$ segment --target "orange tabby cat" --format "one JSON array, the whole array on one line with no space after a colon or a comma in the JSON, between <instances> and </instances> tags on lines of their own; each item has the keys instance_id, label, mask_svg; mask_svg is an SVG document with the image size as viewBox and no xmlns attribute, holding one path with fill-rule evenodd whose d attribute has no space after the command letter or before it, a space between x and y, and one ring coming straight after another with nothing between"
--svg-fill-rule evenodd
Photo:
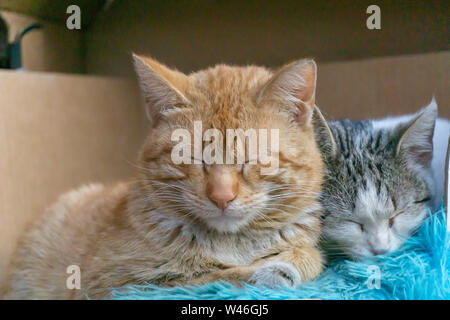
<instances>
[{"instance_id":1,"label":"orange tabby cat","mask_svg":"<svg viewBox=\"0 0 450 320\"><path fill-rule=\"evenodd\" d=\"M221 65L188 75L172 70L152 59L134 56L135 66L151 123L148 136L139 156L140 177L133 183L121 183L111 186L89 185L63 195L23 237L14 258L5 297L48 299L110 298L110 289L126 285L150 283L165 286L199 284L221 279L237 284L244 280L259 286L297 285L317 277L322 269L322 260L317 244L320 233L320 207L317 197L321 185L323 165L314 137L311 118L315 100L316 66L312 60L300 60L284 66L274 73L262 67L237 67ZM202 129L215 128L224 133L226 129L279 129L279 169L275 175L261 175L262 164L175 164L170 157L174 143L170 138L175 127L192 131L193 121L202 121ZM81 289L70 290L66 287L67 269L72 264L81 268Z\"/></svg>"}]
</instances>

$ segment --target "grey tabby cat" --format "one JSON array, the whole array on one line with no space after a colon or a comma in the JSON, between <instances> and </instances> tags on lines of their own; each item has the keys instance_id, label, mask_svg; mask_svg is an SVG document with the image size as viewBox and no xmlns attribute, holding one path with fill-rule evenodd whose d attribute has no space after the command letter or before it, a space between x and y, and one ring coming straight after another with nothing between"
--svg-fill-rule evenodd
<instances>
[{"instance_id":1,"label":"grey tabby cat","mask_svg":"<svg viewBox=\"0 0 450 320\"><path fill-rule=\"evenodd\" d=\"M327 175L321 198L324 209L323 223L324 247L330 254L344 254L354 259L359 259L396 250L413 231L418 228L426 215L435 190L431 167L431 161L433 156L433 136L437 114L437 106L434 100L429 105L416 115L401 117L396 121L391 119L356 121L344 120L327 123L317 108L314 117L317 138L327 166ZM444 120L446 127L448 140L448 121Z\"/></svg>"}]
</instances>

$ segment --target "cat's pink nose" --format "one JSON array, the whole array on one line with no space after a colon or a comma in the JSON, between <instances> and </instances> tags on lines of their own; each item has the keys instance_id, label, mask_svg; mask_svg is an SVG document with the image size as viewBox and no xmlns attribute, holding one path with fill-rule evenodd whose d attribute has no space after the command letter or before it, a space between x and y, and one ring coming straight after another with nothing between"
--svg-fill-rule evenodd
<instances>
[{"instance_id":1,"label":"cat's pink nose","mask_svg":"<svg viewBox=\"0 0 450 320\"><path fill-rule=\"evenodd\" d=\"M388 251L388 247L385 243L384 245L383 242L380 238L378 234L377 235L376 233L375 238L370 239L368 242L369 248L372 254L375 255L382 255L387 253Z\"/></svg>"},{"instance_id":2,"label":"cat's pink nose","mask_svg":"<svg viewBox=\"0 0 450 320\"><path fill-rule=\"evenodd\" d=\"M229 203L236 198L236 195L235 194L226 192L226 193L216 194L212 194L209 198L216 204L219 209L224 210L228 207Z\"/></svg>"},{"instance_id":3,"label":"cat's pink nose","mask_svg":"<svg viewBox=\"0 0 450 320\"><path fill-rule=\"evenodd\" d=\"M207 189L207 195L210 200L215 203L217 207L223 211L228 207L229 203L235 199L238 193L239 185L239 178L235 172L229 172L223 168L211 168L208 178Z\"/></svg>"}]
</instances>

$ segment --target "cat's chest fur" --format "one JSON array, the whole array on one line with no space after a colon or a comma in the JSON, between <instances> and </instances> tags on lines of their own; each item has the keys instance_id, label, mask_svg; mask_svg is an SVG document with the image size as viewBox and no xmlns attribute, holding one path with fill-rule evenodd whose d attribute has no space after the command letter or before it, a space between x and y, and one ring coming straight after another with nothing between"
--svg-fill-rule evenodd
<instances>
[{"instance_id":1,"label":"cat's chest fur","mask_svg":"<svg viewBox=\"0 0 450 320\"><path fill-rule=\"evenodd\" d=\"M302 214L296 219L290 223L287 223L279 229L261 230L248 230L236 233L221 233L212 231L201 225L183 224L175 219L168 217L163 213L154 210L153 216L158 218L159 233L164 234L168 234L164 229L180 230L178 237L168 246L174 248L174 253L181 259L188 257L187 251L194 255L201 256L219 263L233 266L246 265L253 261L254 259L266 254L273 248L289 239L300 235L305 231L298 227L307 223L308 219Z\"/></svg>"}]
</instances>

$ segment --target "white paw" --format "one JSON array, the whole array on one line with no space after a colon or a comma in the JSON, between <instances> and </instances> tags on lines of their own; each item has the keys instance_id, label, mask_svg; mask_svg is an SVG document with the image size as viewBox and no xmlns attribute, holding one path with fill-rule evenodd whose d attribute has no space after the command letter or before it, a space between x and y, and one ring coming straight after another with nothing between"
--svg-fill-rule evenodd
<instances>
[{"instance_id":1,"label":"white paw","mask_svg":"<svg viewBox=\"0 0 450 320\"><path fill-rule=\"evenodd\" d=\"M283 262L272 261L266 263L261 267L254 272L249 281L257 286L273 288L285 286L290 287L295 287L301 284L301 276L298 271L292 264Z\"/></svg>"}]
</instances>

